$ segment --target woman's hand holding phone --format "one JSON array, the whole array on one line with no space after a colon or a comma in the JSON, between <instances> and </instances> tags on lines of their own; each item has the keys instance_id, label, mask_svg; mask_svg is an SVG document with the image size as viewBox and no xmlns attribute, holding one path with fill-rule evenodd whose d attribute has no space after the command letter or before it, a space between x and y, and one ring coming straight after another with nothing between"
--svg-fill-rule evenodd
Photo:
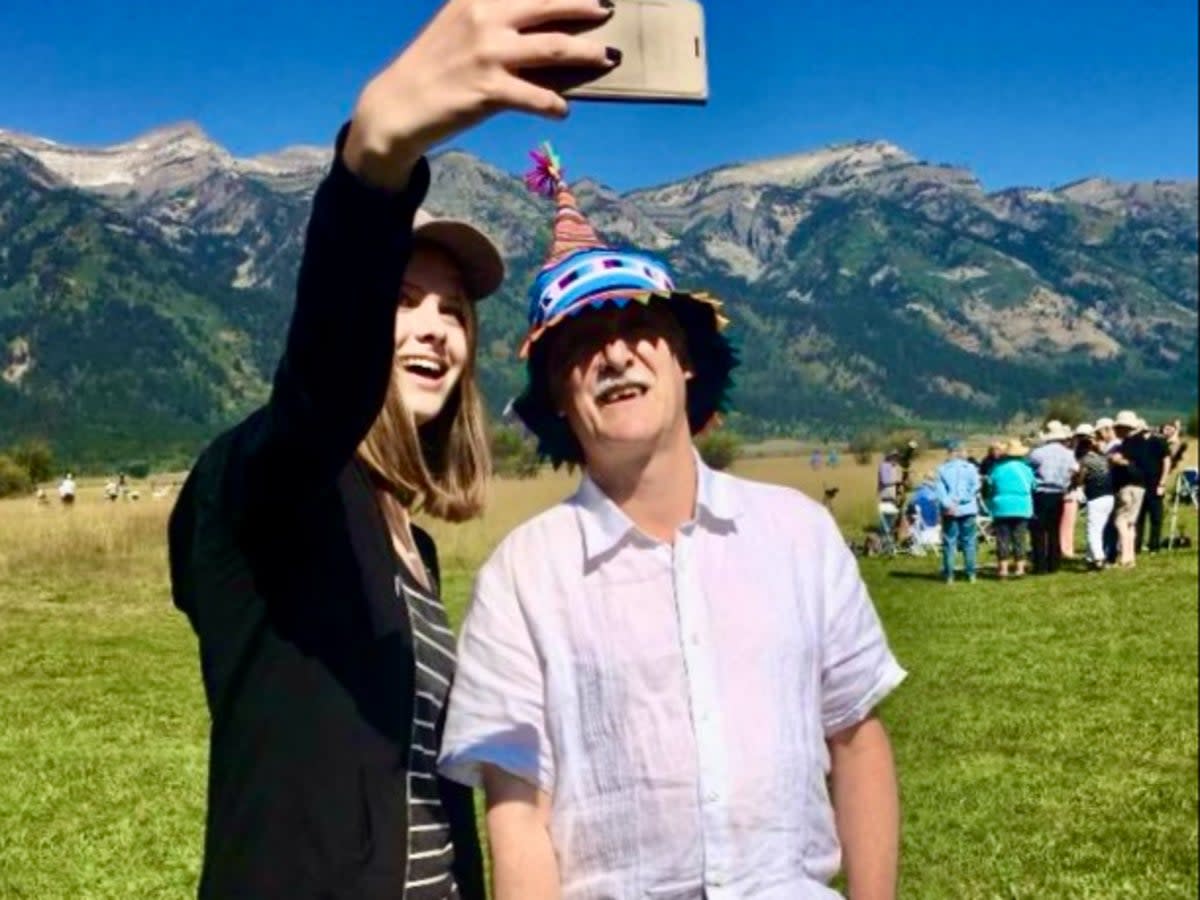
<instances>
[{"instance_id":1,"label":"woman's hand holding phone","mask_svg":"<svg viewBox=\"0 0 1200 900\"><path fill-rule=\"evenodd\" d=\"M536 30L550 23L600 23L612 14L613 0L449 0L408 47L365 86L357 101L342 156L348 168L366 181L380 187L399 190L406 186L413 164L435 145L503 110L517 110L557 119L567 114L567 101L557 92L520 76L519 72L551 67L590 67L600 70L611 69L617 62L603 44L582 35Z\"/></svg>"}]
</instances>

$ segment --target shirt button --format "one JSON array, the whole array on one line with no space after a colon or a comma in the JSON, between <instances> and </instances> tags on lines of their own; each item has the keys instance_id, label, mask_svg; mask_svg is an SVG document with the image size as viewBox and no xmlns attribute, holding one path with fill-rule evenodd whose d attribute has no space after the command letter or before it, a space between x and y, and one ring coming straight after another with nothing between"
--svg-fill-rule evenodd
<instances>
[{"instance_id":1,"label":"shirt button","mask_svg":"<svg viewBox=\"0 0 1200 900\"><path fill-rule=\"evenodd\" d=\"M718 801L719 797L718 793L714 791L709 791L705 796L705 800L709 803L714 803Z\"/></svg>"}]
</instances>

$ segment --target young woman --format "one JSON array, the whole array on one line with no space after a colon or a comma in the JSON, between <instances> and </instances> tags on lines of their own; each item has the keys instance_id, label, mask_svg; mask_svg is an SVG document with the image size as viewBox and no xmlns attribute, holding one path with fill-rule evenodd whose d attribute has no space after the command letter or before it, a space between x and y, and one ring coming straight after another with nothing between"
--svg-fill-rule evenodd
<instances>
[{"instance_id":1,"label":"young woman","mask_svg":"<svg viewBox=\"0 0 1200 900\"><path fill-rule=\"evenodd\" d=\"M449 0L407 49L367 84L337 145L333 167L314 197L289 333L268 404L206 448L184 487L168 528L173 595L198 634L203 678L212 719L206 838L199 894L203 898L361 898L365 900L483 900L484 883L471 794L435 774L444 700L454 669L453 641L439 597L437 557L431 539L410 521L415 510L455 521L480 511L489 464L474 371L477 301L496 289L504 273L496 249L482 234L461 223L430 221L417 213L429 185L428 149L498 111L510 109L561 117L567 109L563 97L521 76L540 65L611 67L617 58L586 37L543 30L559 20L602 21L612 10L596 0Z\"/></svg>"},{"instance_id":2,"label":"young woman","mask_svg":"<svg viewBox=\"0 0 1200 900\"><path fill-rule=\"evenodd\" d=\"M454 521L480 512L489 466L480 400L473 376L476 328L473 302L497 287L503 267L486 238L461 223L435 222L412 227L416 190L401 209L380 207L339 162L316 196L287 347L267 406L216 440L200 457L173 512L169 532L174 597L197 631L213 727L202 896L317 896L321 889L363 884L363 896L482 897L480 859L470 795L435 777L442 708L454 668L453 639L438 594L438 564L433 542L410 521L414 508Z\"/></svg>"}]
</instances>

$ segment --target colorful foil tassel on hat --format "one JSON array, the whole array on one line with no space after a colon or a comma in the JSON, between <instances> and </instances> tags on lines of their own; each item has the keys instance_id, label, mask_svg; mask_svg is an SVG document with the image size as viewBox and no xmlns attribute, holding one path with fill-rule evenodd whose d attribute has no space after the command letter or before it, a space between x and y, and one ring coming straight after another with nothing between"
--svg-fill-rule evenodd
<instances>
[{"instance_id":1,"label":"colorful foil tassel on hat","mask_svg":"<svg viewBox=\"0 0 1200 900\"><path fill-rule=\"evenodd\" d=\"M532 192L555 201L556 210L553 228L553 241L545 265L550 266L579 250L605 246L595 231L579 209L576 199L567 186L561 160L548 142L530 153L534 166L525 176L525 183Z\"/></svg>"}]
</instances>

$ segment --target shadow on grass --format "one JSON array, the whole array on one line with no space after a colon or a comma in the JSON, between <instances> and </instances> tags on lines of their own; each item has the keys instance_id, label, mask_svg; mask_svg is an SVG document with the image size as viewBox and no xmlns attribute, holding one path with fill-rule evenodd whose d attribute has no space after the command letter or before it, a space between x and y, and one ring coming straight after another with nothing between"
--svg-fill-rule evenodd
<instances>
[{"instance_id":1,"label":"shadow on grass","mask_svg":"<svg viewBox=\"0 0 1200 900\"><path fill-rule=\"evenodd\" d=\"M942 582L943 578L939 570L917 572L911 571L890 570L887 574L889 578L922 581ZM1035 576L1030 573L1022 576L1011 576L1001 579L994 568L981 567L976 574L978 581L1001 582L1019 582L1039 579L1047 576ZM966 582L966 577L960 570L955 576L955 582ZM1069 571L1064 569L1063 574Z\"/></svg>"},{"instance_id":2,"label":"shadow on grass","mask_svg":"<svg viewBox=\"0 0 1200 900\"><path fill-rule=\"evenodd\" d=\"M893 570L888 572L888 577L893 578L924 581L942 582L942 575L936 570L929 572L924 572L902 571Z\"/></svg>"}]
</instances>

